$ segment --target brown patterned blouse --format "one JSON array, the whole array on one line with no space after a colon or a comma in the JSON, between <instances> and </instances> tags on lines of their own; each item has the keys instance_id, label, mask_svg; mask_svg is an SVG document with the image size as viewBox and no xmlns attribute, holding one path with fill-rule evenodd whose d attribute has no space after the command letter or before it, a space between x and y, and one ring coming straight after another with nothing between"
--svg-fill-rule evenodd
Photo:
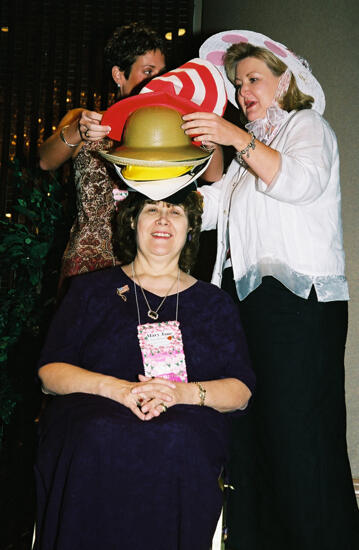
<instances>
[{"instance_id":1,"label":"brown patterned blouse","mask_svg":"<svg viewBox=\"0 0 359 550\"><path fill-rule=\"evenodd\" d=\"M68 277L112 266L117 263L113 252L112 235L112 228L115 212L115 205L112 192L114 188L118 186L118 177L112 166L104 161L97 151L101 149L109 150L113 145L112 141L106 138L96 142L86 142L83 146L74 160L74 172L77 200L77 217L71 229L69 241L63 256L61 275L61 280Z\"/></svg>"}]
</instances>

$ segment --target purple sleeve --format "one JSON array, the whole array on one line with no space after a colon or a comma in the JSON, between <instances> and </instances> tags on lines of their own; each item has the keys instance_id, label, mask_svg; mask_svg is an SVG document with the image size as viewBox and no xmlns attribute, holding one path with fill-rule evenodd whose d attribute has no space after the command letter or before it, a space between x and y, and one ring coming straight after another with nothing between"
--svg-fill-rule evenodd
<instances>
[{"instance_id":1,"label":"purple sleeve","mask_svg":"<svg viewBox=\"0 0 359 550\"><path fill-rule=\"evenodd\" d=\"M83 330L86 316L87 296L87 285L82 285L82 276L76 276L72 281L69 289L53 318L42 350L38 364L38 368L46 364L53 362L63 362L79 366L79 354L83 338Z\"/></svg>"},{"instance_id":2,"label":"purple sleeve","mask_svg":"<svg viewBox=\"0 0 359 550\"><path fill-rule=\"evenodd\" d=\"M225 376L237 378L247 385L251 392L253 393L255 386L255 375L251 365L246 338L237 306L233 302L231 298L223 291L220 292L223 294L222 299L221 318L218 324L219 336L223 346L223 352L227 357L225 371Z\"/></svg>"},{"instance_id":3,"label":"purple sleeve","mask_svg":"<svg viewBox=\"0 0 359 550\"><path fill-rule=\"evenodd\" d=\"M186 359L189 365L189 380L212 380L224 378L236 378L243 382L253 392L255 384L255 376L250 363L247 343L240 317L238 308L234 303L232 299L226 292L211 284L199 281L192 293L182 300L183 310L180 303L180 309Z\"/></svg>"}]
</instances>

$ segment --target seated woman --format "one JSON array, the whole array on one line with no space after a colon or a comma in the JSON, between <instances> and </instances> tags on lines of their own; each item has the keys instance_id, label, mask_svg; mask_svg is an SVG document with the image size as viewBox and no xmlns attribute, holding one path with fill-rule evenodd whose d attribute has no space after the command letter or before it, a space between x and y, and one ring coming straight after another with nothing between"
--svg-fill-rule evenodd
<instances>
[{"instance_id":1,"label":"seated woman","mask_svg":"<svg viewBox=\"0 0 359 550\"><path fill-rule=\"evenodd\" d=\"M35 467L38 499L36 550L105 549L209 550L222 504L218 480L226 461L228 412L245 409L253 390L254 376L249 364L247 348L238 313L230 297L215 286L194 279L189 273L197 252L201 226L202 198L194 189L193 178L185 175L151 182L149 195L156 187L157 201L143 194L147 186L140 183L141 192L129 192L118 215L118 244L120 265L75 277L52 323L40 361L39 375L45 391L54 395L40 422L38 455ZM190 165L200 156L206 164L210 155L199 151L180 129L181 116L176 123L185 140L180 161ZM124 147L115 154L131 156L131 147ZM155 118L149 128L159 123L158 110L154 109ZM175 133L166 123L166 132ZM143 178L146 165L140 169Z\"/></svg>"}]
</instances>

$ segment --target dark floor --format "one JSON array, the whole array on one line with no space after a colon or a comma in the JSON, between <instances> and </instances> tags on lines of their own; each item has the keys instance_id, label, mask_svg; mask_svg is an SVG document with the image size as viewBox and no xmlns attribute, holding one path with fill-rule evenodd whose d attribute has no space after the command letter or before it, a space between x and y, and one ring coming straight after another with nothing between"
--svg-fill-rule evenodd
<instances>
[{"instance_id":1,"label":"dark floor","mask_svg":"<svg viewBox=\"0 0 359 550\"><path fill-rule=\"evenodd\" d=\"M0 516L1 520L0 537L0 550L30 550L31 545L36 505L33 472L33 466L36 444L36 415L34 411L37 407L40 397L34 394L33 400L19 403L9 425L5 426L0 453Z\"/></svg>"}]
</instances>

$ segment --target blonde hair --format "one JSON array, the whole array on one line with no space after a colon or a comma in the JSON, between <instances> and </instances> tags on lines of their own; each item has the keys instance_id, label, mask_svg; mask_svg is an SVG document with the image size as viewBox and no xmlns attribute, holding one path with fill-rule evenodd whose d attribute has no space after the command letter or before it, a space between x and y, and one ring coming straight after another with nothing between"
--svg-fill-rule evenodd
<instances>
[{"instance_id":1,"label":"blonde hair","mask_svg":"<svg viewBox=\"0 0 359 550\"><path fill-rule=\"evenodd\" d=\"M249 43L237 43L229 47L224 57L224 65L228 78L235 87L236 85L236 69L238 62L248 57L253 57L261 60L265 62L267 66L275 76L279 77L287 70L287 65L271 52L267 49L255 46ZM280 102L283 109L287 111L307 109L311 109L314 99L312 96L305 94L298 88L294 74L292 74L290 83L287 91Z\"/></svg>"}]
</instances>

